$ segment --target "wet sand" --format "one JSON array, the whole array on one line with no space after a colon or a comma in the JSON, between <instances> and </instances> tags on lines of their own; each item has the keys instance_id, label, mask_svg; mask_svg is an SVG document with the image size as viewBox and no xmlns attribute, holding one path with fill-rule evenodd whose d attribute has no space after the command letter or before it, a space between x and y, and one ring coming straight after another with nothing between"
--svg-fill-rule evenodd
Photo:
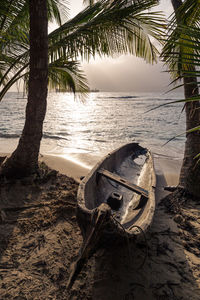
<instances>
[{"instance_id":1,"label":"wet sand","mask_svg":"<svg viewBox=\"0 0 200 300\"><path fill-rule=\"evenodd\" d=\"M74 178L79 181L80 176L85 176L91 169L101 158L100 156L96 156L87 154L65 155L53 155L45 154L40 156L40 160L45 162L51 168L55 169L61 173ZM167 185L174 185L174 186L178 184L179 173L181 165L181 160L179 159L174 160L173 158L166 156L167 157L155 155L154 162L155 166L156 174L164 176ZM160 182L156 182L159 187ZM159 176L157 180L159 181Z\"/></svg>"}]
</instances>

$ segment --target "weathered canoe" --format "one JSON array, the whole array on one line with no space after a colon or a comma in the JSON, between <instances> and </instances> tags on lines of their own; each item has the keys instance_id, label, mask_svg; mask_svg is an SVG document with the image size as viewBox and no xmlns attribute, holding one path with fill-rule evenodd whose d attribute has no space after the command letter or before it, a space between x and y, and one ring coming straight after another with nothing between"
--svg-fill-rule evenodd
<instances>
[{"instance_id":1,"label":"weathered canoe","mask_svg":"<svg viewBox=\"0 0 200 300\"><path fill-rule=\"evenodd\" d=\"M77 218L83 237L83 243L79 252L78 258L72 266L72 270L66 288L70 289L75 281L83 266L99 247L103 247L113 243L113 241L127 241L127 238L134 238L147 231L151 224L155 209L155 190L156 180L152 156L151 152L136 143L132 143L123 146L109 154L99 162L85 178L81 182L79 186L77 198L78 205L77 210Z\"/></svg>"},{"instance_id":2,"label":"weathered canoe","mask_svg":"<svg viewBox=\"0 0 200 300\"><path fill-rule=\"evenodd\" d=\"M94 227L93 221L93 217L98 210L106 210L110 208L109 222L114 233L121 236L134 237L140 234L147 231L152 222L155 209L155 191L156 179L152 155L150 151L142 147L137 143L129 143L110 153L100 161L82 181L79 186L77 197L78 206L77 211L77 219L84 238L88 235L88 229ZM108 233L105 227L105 234Z\"/></svg>"}]
</instances>

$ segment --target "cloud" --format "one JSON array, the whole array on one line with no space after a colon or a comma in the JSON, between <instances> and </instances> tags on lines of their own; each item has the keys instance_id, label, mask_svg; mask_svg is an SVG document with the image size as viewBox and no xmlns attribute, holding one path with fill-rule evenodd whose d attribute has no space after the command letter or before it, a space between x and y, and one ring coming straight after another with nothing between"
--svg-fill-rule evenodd
<instances>
[{"instance_id":1,"label":"cloud","mask_svg":"<svg viewBox=\"0 0 200 300\"><path fill-rule=\"evenodd\" d=\"M91 88L97 88L103 91L122 91L151 92L158 91L162 92L169 89L168 84L170 83L170 79L169 74L163 72L164 68L161 62L153 66L145 63L143 60L129 55L125 56L124 55L113 59L109 58L103 59L98 58L89 62L91 63L83 63L83 68L88 78ZM159 6L155 7L153 11L163 11L166 17L170 16L173 11L171 1L167 0L162 0Z\"/></svg>"},{"instance_id":2,"label":"cloud","mask_svg":"<svg viewBox=\"0 0 200 300\"><path fill-rule=\"evenodd\" d=\"M103 91L126 91L145 92L158 91L163 92L167 90L167 86L170 81L168 73L163 73L163 67L161 63L154 65L146 64L143 60L134 57L126 56L122 56L117 59L110 59L98 60L94 62L88 63L83 63L83 68L88 78L91 88L97 88Z\"/></svg>"}]
</instances>

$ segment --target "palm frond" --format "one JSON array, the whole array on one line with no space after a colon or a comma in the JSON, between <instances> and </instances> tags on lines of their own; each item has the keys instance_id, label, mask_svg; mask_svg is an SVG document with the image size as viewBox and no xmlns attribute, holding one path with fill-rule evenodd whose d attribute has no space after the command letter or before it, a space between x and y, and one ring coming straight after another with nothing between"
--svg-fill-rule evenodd
<instances>
[{"instance_id":1,"label":"palm frond","mask_svg":"<svg viewBox=\"0 0 200 300\"><path fill-rule=\"evenodd\" d=\"M186 135L200 130L199 123L199 116L198 111L200 108L200 98L198 86L200 85L198 79L200 76L199 68L200 64L200 0L185 0L183 4L176 11L169 25L169 29L167 38L161 56L167 65L170 72L173 78L173 83L177 83L178 80L183 80L183 84L176 86L172 90L184 85L185 99L176 101L174 102L184 102L185 104L183 108L187 108L186 119L191 118L190 122L186 122L187 128ZM189 116L189 111L194 117ZM171 141L174 137L167 142Z\"/></svg>"},{"instance_id":2,"label":"palm frond","mask_svg":"<svg viewBox=\"0 0 200 300\"><path fill-rule=\"evenodd\" d=\"M58 88L67 89L67 85L73 92L77 91L86 92L88 89L86 78L80 70L77 60L79 57L87 59L98 54L112 56L118 54L130 53L143 58L150 62L155 62L158 52L152 42L152 38L156 38L158 41L163 29L164 22L159 13L151 12L143 12L157 4L158 0L101 0L86 8L72 19L60 26L60 28L49 34L49 82L53 88ZM15 0L2 0L0 7L0 32L1 36L0 43L0 83L2 87L2 96L6 90L6 85L11 86L17 79L25 78L25 87L28 76L29 54L28 15L27 6L28 0L23 0L19 1ZM55 19L61 24L60 6L65 4L65 0L48 0L48 4L49 20ZM66 11L63 9L65 16Z\"/></svg>"},{"instance_id":3,"label":"palm frond","mask_svg":"<svg viewBox=\"0 0 200 300\"><path fill-rule=\"evenodd\" d=\"M78 92L86 95L89 90L88 83L86 78L83 73L83 72L80 68L80 64L76 61L66 61L62 59L61 59L49 64L49 87L55 90L56 89L67 91L73 91L71 92L76 93Z\"/></svg>"},{"instance_id":4,"label":"palm frond","mask_svg":"<svg viewBox=\"0 0 200 300\"><path fill-rule=\"evenodd\" d=\"M183 2L183 3L176 12L176 18L178 19L178 23L184 25L193 26L198 27L200 23L200 4L199 0L187 0Z\"/></svg>"},{"instance_id":5,"label":"palm frond","mask_svg":"<svg viewBox=\"0 0 200 300\"><path fill-rule=\"evenodd\" d=\"M177 100L173 101L169 101L169 102L158 105L157 106L150 109L144 112L144 113L148 113L164 106L171 105L171 104L184 103L198 102L200 100L200 96L197 96L195 97L184 99Z\"/></svg>"},{"instance_id":6,"label":"palm frond","mask_svg":"<svg viewBox=\"0 0 200 300\"><path fill-rule=\"evenodd\" d=\"M167 39L165 41L165 45L161 54L162 59L165 61L171 71L171 73L174 78L181 77L184 72L189 70L194 69L194 64L193 67L190 61L194 59L194 55L199 55L199 46L200 38L199 34L200 22L200 0L186 0L177 10L174 15L168 27Z\"/></svg>"},{"instance_id":7,"label":"palm frond","mask_svg":"<svg viewBox=\"0 0 200 300\"><path fill-rule=\"evenodd\" d=\"M200 131L200 125L195 127L194 127L189 130L188 129L185 133L185 131L179 134L178 134L175 136L171 138L165 143L164 143L163 147L164 146L170 142L178 137L183 136L186 134L184 133L189 134L187 133L192 133L198 131ZM196 156L196 157L200 156L200 153ZM195 157L194 158L195 160Z\"/></svg>"},{"instance_id":8,"label":"palm frond","mask_svg":"<svg viewBox=\"0 0 200 300\"><path fill-rule=\"evenodd\" d=\"M61 26L64 20L65 21L65 23L69 16L69 5L68 1L60 0L49 0L47 1L48 15L48 19L51 23L52 22L56 21L59 26Z\"/></svg>"},{"instance_id":9,"label":"palm frond","mask_svg":"<svg viewBox=\"0 0 200 300\"><path fill-rule=\"evenodd\" d=\"M200 73L199 69L200 63L200 28L191 26L179 25L174 31L173 37L171 34L167 41L162 54L162 57L168 66L170 71L175 79L175 81L180 80L184 77L184 78L191 77L191 78L196 77L200 77ZM192 85L192 80L191 83Z\"/></svg>"},{"instance_id":10,"label":"palm frond","mask_svg":"<svg viewBox=\"0 0 200 300\"><path fill-rule=\"evenodd\" d=\"M15 83L17 79L27 76L28 72L27 70L29 59L29 4L28 0L20 0L22 1L14 0L1 0L0 5L0 85L1 89L0 96L0 101L7 90L7 87L11 87L11 85ZM48 14L49 20L56 20L60 25L62 16L65 16L65 22L67 13L66 1L58 0L47 0L48 8ZM62 8L62 13L60 12Z\"/></svg>"},{"instance_id":11,"label":"palm frond","mask_svg":"<svg viewBox=\"0 0 200 300\"><path fill-rule=\"evenodd\" d=\"M104 55L112 56L118 54L130 53L143 58L147 61L153 63L156 59L156 55L159 53L153 44L152 45L151 36L159 40L164 24L164 20L160 14L152 12L144 13L144 10L148 9L156 5L159 2L155 0L136 0L132 1L124 0L114 1L102 0L87 8L80 13L74 18L70 20L49 35L49 39L51 55L53 59L59 58L61 54L65 54L76 59L79 57L89 60L93 55L93 57L97 54L101 56Z\"/></svg>"}]
</instances>

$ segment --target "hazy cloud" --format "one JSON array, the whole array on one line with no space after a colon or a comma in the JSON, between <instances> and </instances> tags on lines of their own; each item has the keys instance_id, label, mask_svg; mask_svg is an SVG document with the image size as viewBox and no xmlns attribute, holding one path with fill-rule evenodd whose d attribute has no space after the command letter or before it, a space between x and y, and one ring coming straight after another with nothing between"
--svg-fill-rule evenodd
<instances>
[{"instance_id":1,"label":"hazy cloud","mask_svg":"<svg viewBox=\"0 0 200 300\"><path fill-rule=\"evenodd\" d=\"M165 91L169 89L168 85L170 81L170 78L168 74L163 72L164 70L163 64L161 62L156 65L150 65L144 62L144 60L130 56L120 56L120 57L113 59L108 58L104 59L100 59L92 60L88 63L83 63L83 68L88 78L91 88L97 88L103 91L137 91L135 92L144 91L148 92L153 91ZM159 6L153 9L157 11L162 11L167 16L171 15L173 11L170 0L162 0ZM80 0L76 0L77 3Z\"/></svg>"}]
</instances>

